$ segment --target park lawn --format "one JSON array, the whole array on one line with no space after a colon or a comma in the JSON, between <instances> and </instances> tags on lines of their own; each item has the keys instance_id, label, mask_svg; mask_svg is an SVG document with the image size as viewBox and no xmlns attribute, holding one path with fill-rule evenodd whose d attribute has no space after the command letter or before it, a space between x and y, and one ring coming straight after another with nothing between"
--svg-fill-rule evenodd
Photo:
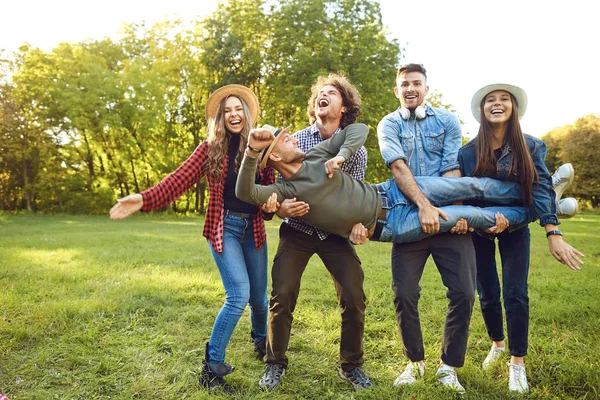
<instances>
[{"instance_id":1,"label":"park lawn","mask_svg":"<svg viewBox=\"0 0 600 400\"><path fill-rule=\"evenodd\" d=\"M0 214L0 392L12 399L200 399L210 397L197 384L206 341L224 297L221 281L202 233L203 218L139 215L115 223L106 217L72 216L41 216ZM367 302L364 369L378 386L368 391L356 392L336 375L339 352L340 317L333 283L318 258L314 257L306 270L295 315L289 352L290 365L279 390L265 394L256 386L264 367L253 355L248 310L236 328L226 358L237 370L227 379L236 389L235 398L315 399L460 398L437 385L435 378L447 301L441 279L433 263L429 261L423 277L420 308L427 363L426 377L411 387L396 389L391 385L406 363L396 326L392 300L390 264L391 244L371 243L357 248L364 265ZM584 268L575 272L553 260L541 227L532 225L532 251L529 286L531 308L530 347L526 361L532 399L598 399L600 388L600 215L579 215L561 225L566 240L586 254ZM490 346L476 301L465 367L459 370L459 377L468 392L461 399L493 399L516 398L507 391L507 367L501 362L485 373L479 368ZM275 254L280 220L267 223L270 260Z\"/></svg>"}]
</instances>

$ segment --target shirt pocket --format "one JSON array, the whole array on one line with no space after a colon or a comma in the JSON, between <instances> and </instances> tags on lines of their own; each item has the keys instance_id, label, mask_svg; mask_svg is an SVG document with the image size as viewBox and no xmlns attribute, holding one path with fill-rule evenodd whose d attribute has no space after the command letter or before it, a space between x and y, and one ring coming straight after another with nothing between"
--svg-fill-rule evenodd
<instances>
[{"instance_id":1,"label":"shirt pocket","mask_svg":"<svg viewBox=\"0 0 600 400\"><path fill-rule=\"evenodd\" d=\"M427 148L431 151L441 152L443 150L445 135L445 130L438 131L440 130L436 130L434 131L424 132L423 135L425 139L425 144Z\"/></svg>"},{"instance_id":2,"label":"shirt pocket","mask_svg":"<svg viewBox=\"0 0 600 400\"><path fill-rule=\"evenodd\" d=\"M402 148L402 149L407 157L408 158L410 158L410 156L414 150L415 143L415 139L413 135L409 132L404 132L402 129L401 131L398 136L399 136L400 141Z\"/></svg>"}]
</instances>

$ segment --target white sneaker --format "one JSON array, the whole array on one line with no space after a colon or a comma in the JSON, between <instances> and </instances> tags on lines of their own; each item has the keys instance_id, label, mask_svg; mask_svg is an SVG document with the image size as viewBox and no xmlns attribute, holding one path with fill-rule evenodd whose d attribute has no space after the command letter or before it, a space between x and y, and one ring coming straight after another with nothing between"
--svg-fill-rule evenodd
<instances>
[{"instance_id":1,"label":"white sneaker","mask_svg":"<svg viewBox=\"0 0 600 400\"><path fill-rule=\"evenodd\" d=\"M556 207L557 214L558 218L563 219L567 219L572 217L577 214L578 208L578 203L576 199L569 197L570 198L565 198L558 201Z\"/></svg>"},{"instance_id":2,"label":"white sneaker","mask_svg":"<svg viewBox=\"0 0 600 400\"><path fill-rule=\"evenodd\" d=\"M520 393L525 393L529 391L529 388L527 380L526 373L524 365L520 364L516 364L506 363L509 367L509 391L512 391Z\"/></svg>"},{"instance_id":3,"label":"white sneaker","mask_svg":"<svg viewBox=\"0 0 600 400\"><path fill-rule=\"evenodd\" d=\"M438 369L436 373L439 382L446 387L456 391L460 394L465 394L465 389L460 383L457 377L457 374L453 367L443 364Z\"/></svg>"},{"instance_id":4,"label":"white sneaker","mask_svg":"<svg viewBox=\"0 0 600 400\"><path fill-rule=\"evenodd\" d=\"M484 360L482 364L482 368L485 369L489 368L491 364L492 364L497 360L502 357L503 354L505 350L505 347L500 348L493 344L488 354Z\"/></svg>"},{"instance_id":5,"label":"white sneaker","mask_svg":"<svg viewBox=\"0 0 600 400\"><path fill-rule=\"evenodd\" d=\"M407 385L414 384L417 379L417 375L421 377L424 376L425 365L422 365L418 363L408 362L403 373L398 376L393 385L395 387L402 385Z\"/></svg>"},{"instance_id":6,"label":"white sneaker","mask_svg":"<svg viewBox=\"0 0 600 400\"><path fill-rule=\"evenodd\" d=\"M565 190L570 187L573 182L574 178L574 169L571 163L567 163L562 165L556 170L552 176L552 185L555 191L556 195L556 201L560 200Z\"/></svg>"}]
</instances>

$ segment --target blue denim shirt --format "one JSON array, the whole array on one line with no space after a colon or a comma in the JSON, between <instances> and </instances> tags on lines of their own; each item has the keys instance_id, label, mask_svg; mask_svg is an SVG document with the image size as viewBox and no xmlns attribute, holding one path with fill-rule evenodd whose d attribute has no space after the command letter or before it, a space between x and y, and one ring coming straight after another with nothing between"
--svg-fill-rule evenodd
<instances>
[{"instance_id":1,"label":"blue denim shirt","mask_svg":"<svg viewBox=\"0 0 600 400\"><path fill-rule=\"evenodd\" d=\"M539 218L540 225L551 224L560 225L556 213L556 195L552 186L552 181L550 173L544 163L547 149L545 143L541 140L535 137L525 134L526 143L533 160L534 165L539 176L539 184L533 183L532 193L533 201L533 209ZM471 176L476 166L477 159L475 138L461 147L458 154L458 159L463 176ZM509 176L510 165L512 160L512 153L509 145L505 145L497 162L496 169L496 179L503 180L516 181L517 175Z\"/></svg>"},{"instance_id":2,"label":"blue denim shirt","mask_svg":"<svg viewBox=\"0 0 600 400\"><path fill-rule=\"evenodd\" d=\"M458 118L452 113L446 110L431 107L426 105L426 117L419 121L413 116L407 121L402 118L398 110L384 117L380 122L377 129L380 151L388 169L391 163L402 158L415 176L440 176L448 171L459 168L457 157L458 150L462 143L462 133Z\"/></svg>"}]
</instances>

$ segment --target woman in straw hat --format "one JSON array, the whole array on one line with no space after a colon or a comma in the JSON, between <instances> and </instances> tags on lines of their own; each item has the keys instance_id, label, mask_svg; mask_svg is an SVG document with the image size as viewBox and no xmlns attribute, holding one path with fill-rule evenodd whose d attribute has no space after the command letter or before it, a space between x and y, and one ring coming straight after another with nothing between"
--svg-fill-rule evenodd
<instances>
[{"instance_id":1,"label":"woman in straw hat","mask_svg":"<svg viewBox=\"0 0 600 400\"><path fill-rule=\"evenodd\" d=\"M226 292L226 300L215 321L209 341L206 346L200 381L203 386L210 389L222 386L227 391L231 390L222 377L233 372L234 368L225 363L225 350L232 334L247 304L250 304L254 349L260 357L264 356L268 309L267 290L267 249L264 219L273 217L265 212L266 205L260 209L235 197L235 187L240 163L247 144L248 133L258 119L259 105L256 95L247 87L240 85L228 85L215 90L208 99L205 110L208 126L208 137L179 168L156 185L143 192L123 197L110 211L110 217L115 220L124 218L138 210L149 211L163 208L186 192L203 176L207 177L210 195L203 232L216 263ZM257 181L266 184L274 183L274 170L268 167L257 172Z\"/></svg>"},{"instance_id":2,"label":"woman in straw hat","mask_svg":"<svg viewBox=\"0 0 600 400\"><path fill-rule=\"evenodd\" d=\"M571 198L559 200L564 190L572 183L574 171L570 164L562 165L552 177L544 163L546 148L542 141L532 136L523 134L519 121L527 108L527 97L525 91L517 86L502 83L484 86L473 95L471 106L473 115L480 124L478 135L459 150L459 162L463 176L490 177L502 180L516 181L520 184L524 204L533 208L546 232L551 253L559 261L574 269L579 269L582 253L563 241L557 215L568 218L577 212L577 201ZM498 215L499 225L494 233L497 238L502 265L502 289L507 322L509 349L511 360L509 364L509 391L528 392L528 386L523 359L527 352L528 340L529 305L527 285L530 251L530 232L527 225L503 232L507 225L503 216ZM483 364L484 370L501 357L505 349L499 276L496 267L494 237L486 237L473 233L472 237L476 252L478 294L482 312L492 346Z\"/></svg>"}]
</instances>

